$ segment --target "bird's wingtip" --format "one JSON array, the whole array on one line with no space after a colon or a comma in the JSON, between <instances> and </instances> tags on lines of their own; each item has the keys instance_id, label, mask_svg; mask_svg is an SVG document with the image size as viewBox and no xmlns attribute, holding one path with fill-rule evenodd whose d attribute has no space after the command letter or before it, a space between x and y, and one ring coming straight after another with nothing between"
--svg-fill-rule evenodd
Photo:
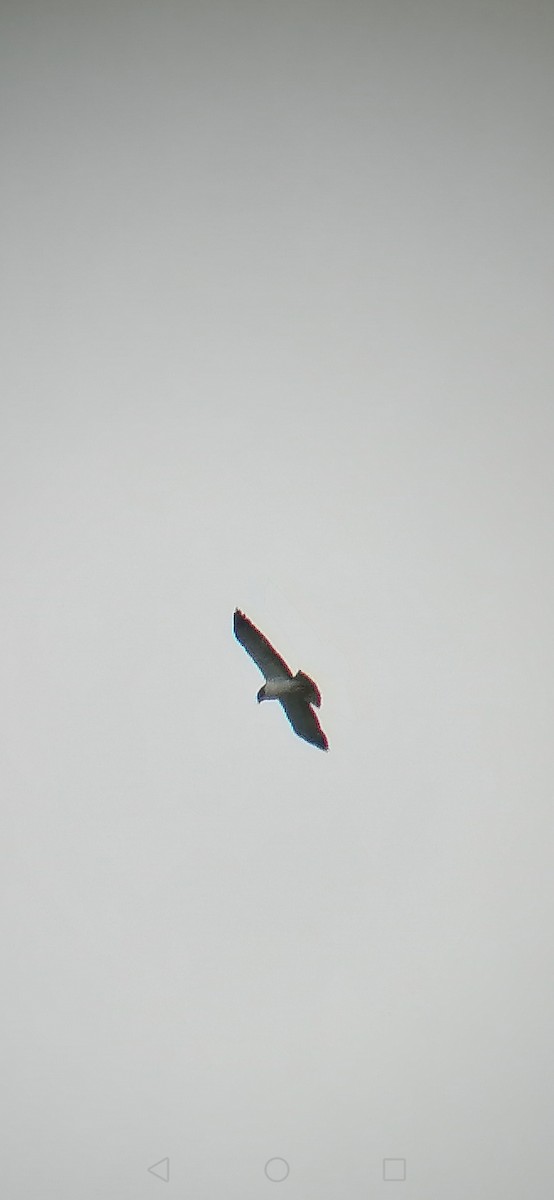
<instances>
[{"instance_id":1,"label":"bird's wingtip","mask_svg":"<svg viewBox=\"0 0 554 1200\"><path fill-rule=\"evenodd\" d=\"M242 632L249 623L248 619L242 610L236 607L233 617L233 632L238 636L239 632Z\"/></svg>"}]
</instances>

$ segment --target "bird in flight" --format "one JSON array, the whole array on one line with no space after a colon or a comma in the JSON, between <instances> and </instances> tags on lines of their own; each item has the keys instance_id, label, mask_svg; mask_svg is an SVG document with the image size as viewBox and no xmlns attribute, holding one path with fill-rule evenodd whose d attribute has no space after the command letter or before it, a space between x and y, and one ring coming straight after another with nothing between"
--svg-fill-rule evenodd
<instances>
[{"instance_id":1,"label":"bird in flight","mask_svg":"<svg viewBox=\"0 0 554 1200\"><path fill-rule=\"evenodd\" d=\"M240 610L236 609L234 615L234 632L237 639L254 661L264 676L266 681L257 694L258 702L271 699L278 699L295 733L308 742L323 750L328 750L328 740L320 725L312 705L319 708L321 703L320 693L315 682L300 670L293 676L290 669L268 640Z\"/></svg>"}]
</instances>

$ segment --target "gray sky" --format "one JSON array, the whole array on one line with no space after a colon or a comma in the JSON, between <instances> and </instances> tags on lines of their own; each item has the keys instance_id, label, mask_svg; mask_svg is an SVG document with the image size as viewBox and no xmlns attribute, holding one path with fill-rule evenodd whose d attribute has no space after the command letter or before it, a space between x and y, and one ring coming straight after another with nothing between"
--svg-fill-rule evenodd
<instances>
[{"instance_id":1,"label":"gray sky","mask_svg":"<svg viewBox=\"0 0 554 1200\"><path fill-rule=\"evenodd\" d=\"M407 1200L544 1197L554 1183L551 1148L554 1101L552 907L552 498L554 9L549 2L399 2L37 3L4 0L1 19L4 189L1 610L3 969L1 1025L5 1040L3 1185L11 1200L144 1200L161 1194L198 1200L362 1200L391 1194ZM328 756L294 738L277 704L255 705L261 677L231 635L235 604L264 629L287 659L319 682ZM263 1166L272 1157L286 1158L291 1173L276 1191ZM383 1158L406 1158L406 1182L383 1182ZM171 1183L163 1186L146 1168L169 1155Z\"/></svg>"}]
</instances>

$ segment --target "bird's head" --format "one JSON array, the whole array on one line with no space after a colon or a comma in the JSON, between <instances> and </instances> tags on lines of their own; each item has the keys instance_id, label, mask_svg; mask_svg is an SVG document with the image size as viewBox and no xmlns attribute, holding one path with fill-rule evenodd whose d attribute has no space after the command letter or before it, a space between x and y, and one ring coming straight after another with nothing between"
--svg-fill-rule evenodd
<instances>
[{"instance_id":1,"label":"bird's head","mask_svg":"<svg viewBox=\"0 0 554 1200\"><path fill-rule=\"evenodd\" d=\"M263 685L257 694L257 700L259 704L262 700L266 699L265 686L266 685Z\"/></svg>"}]
</instances>

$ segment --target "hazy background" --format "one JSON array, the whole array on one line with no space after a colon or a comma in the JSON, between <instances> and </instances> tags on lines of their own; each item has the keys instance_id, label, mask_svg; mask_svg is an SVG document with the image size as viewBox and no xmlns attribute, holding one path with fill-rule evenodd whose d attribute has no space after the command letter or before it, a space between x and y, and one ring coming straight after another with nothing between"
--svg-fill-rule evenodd
<instances>
[{"instance_id":1,"label":"hazy background","mask_svg":"<svg viewBox=\"0 0 554 1200\"><path fill-rule=\"evenodd\" d=\"M407 1200L544 1197L554 1184L552 608L554 8L550 2L361 2L2 2L3 207L1 655L4 1106L2 1185L9 1200L143 1200L161 1193L197 1200L358 1200L400 1194ZM294 737L277 705L255 705L261 677L231 634L237 604L322 688L327 756ZM276 1193L263 1168L270 1157L285 1157L291 1172ZM406 1182L383 1182L383 1158L406 1158ZM146 1171L166 1154L172 1160L169 1186Z\"/></svg>"}]
</instances>

